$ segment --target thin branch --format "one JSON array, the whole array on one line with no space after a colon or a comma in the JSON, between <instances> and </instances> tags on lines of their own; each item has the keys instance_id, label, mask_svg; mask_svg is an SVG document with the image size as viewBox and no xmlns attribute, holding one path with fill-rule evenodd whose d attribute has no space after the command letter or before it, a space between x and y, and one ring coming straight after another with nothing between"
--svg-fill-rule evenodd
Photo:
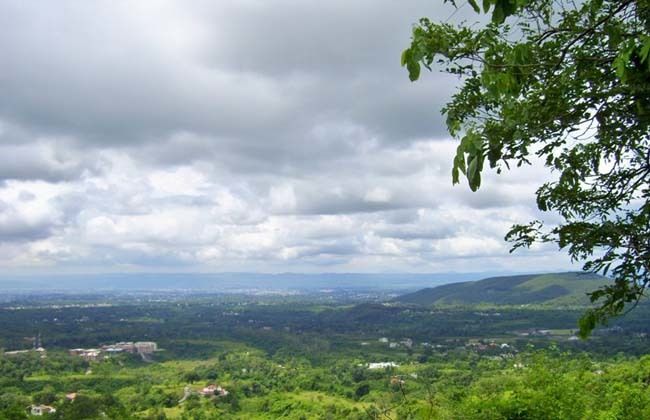
<instances>
[{"instance_id":1,"label":"thin branch","mask_svg":"<svg viewBox=\"0 0 650 420\"><path fill-rule=\"evenodd\" d=\"M554 71L558 69L563 62L571 47L586 36L592 33L601 25L609 20L617 14L626 8L636 0L625 0L621 5L607 15L600 19L593 25L582 32L575 38L568 42L568 43L563 49L558 62L555 67Z\"/></svg>"}]
</instances>

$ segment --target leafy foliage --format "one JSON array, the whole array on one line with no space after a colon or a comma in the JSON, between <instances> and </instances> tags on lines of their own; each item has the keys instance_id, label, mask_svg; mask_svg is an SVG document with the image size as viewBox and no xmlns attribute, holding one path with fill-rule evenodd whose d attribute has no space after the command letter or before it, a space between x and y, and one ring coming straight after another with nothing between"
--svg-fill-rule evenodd
<instances>
[{"instance_id":1,"label":"leafy foliage","mask_svg":"<svg viewBox=\"0 0 650 420\"><path fill-rule=\"evenodd\" d=\"M27 419L31 404L49 404L58 411L42 418L61 419L295 419L312 418L335 419L402 419L605 418L638 419L650 416L650 358L641 355L647 353L650 330L646 321L650 305L643 304L616 328L597 330L592 341L576 341L572 337L578 311L545 307L419 307L407 305L336 301L328 294L328 304L292 301L293 297L252 302L249 297L176 297L160 295L151 302L136 296L110 307L79 304L61 305L0 304L0 363L0 419ZM89 362L67 353L68 347L93 346L140 337L159 342L161 350L145 360L135 355L119 354ZM2 353L1 347L30 346L26 331L41 331L46 354L34 350L21 353ZM230 392L223 396L202 396L198 392L209 384L218 384ZM551 279L540 276L520 282L530 290L545 287ZM368 363L393 361L397 366L370 370ZM504 282L492 281L490 287L505 286ZM66 395L76 393L73 402Z\"/></svg>"},{"instance_id":2,"label":"leafy foliage","mask_svg":"<svg viewBox=\"0 0 650 420\"><path fill-rule=\"evenodd\" d=\"M539 242L552 242L567 250L573 261L584 261L584 269L612 276L612 283L591 293L590 298L599 305L585 314L580 323L582 337L586 337L597 326L641 299L650 279L650 0L589 0L581 2L545 0L483 0L483 12L491 12L491 22L483 27L432 22L424 17L414 28L411 45L402 53L402 65L406 67L412 82L419 78L421 65L430 70L434 64L463 78L464 84L443 109L449 132L460 141L453 164L452 183L458 183L463 174L474 192L481 186L481 172L488 166L498 172L515 164L530 164L533 156L538 157L558 175L556 180L542 185L536 193L539 210L557 212L564 220L558 225L546 227L539 221L514 226L506 236L515 249ZM478 13L481 9L475 0L468 2Z\"/></svg>"}]
</instances>

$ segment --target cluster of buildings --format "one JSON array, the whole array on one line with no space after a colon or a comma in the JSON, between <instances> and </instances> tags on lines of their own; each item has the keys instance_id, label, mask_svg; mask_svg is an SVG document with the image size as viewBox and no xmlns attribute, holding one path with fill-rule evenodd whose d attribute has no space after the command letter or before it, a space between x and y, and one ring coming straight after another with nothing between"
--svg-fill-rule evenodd
<instances>
[{"instance_id":1,"label":"cluster of buildings","mask_svg":"<svg viewBox=\"0 0 650 420\"><path fill-rule=\"evenodd\" d=\"M82 358L87 361L94 361L98 359L101 354L101 350L97 349L88 349L79 348L75 349L71 349L67 352L72 356L77 356Z\"/></svg>"},{"instance_id":2,"label":"cluster of buildings","mask_svg":"<svg viewBox=\"0 0 650 420\"><path fill-rule=\"evenodd\" d=\"M406 347L404 348L410 349L412 348L414 343L412 339L410 338L406 338L398 342L394 342L390 341L387 337L382 337L378 340L381 344L382 343L388 344L389 348L393 349L401 347Z\"/></svg>"},{"instance_id":3,"label":"cluster of buildings","mask_svg":"<svg viewBox=\"0 0 650 420\"><path fill-rule=\"evenodd\" d=\"M398 363L392 362L377 362L375 363L368 363L367 365L368 369L374 370L375 369L383 369L388 368L399 367Z\"/></svg>"},{"instance_id":4,"label":"cluster of buildings","mask_svg":"<svg viewBox=\"0 0 650 420\"><path fill-rule=\"evenodd\" d=\"M103 356L105 358L115 354L124 353L122 352L144 355L148 355L153 353L158 350L156 342L119 342L114 344L101 346L101 348L97 348L85 349L81 348L71 349L67 352L72 356L77 356L89 361L93 361L98 359Z\"/></svg>"},{"instance_id":5,"label":"cluster of buildings","mask_svg":"<svg viewBox=\"0 0 650 420\"><path fill-rule=\"evenodd\" d=\"M110 345L101 346L103 350L109 353L116 353L123 352L143 354L150 354L158 350L156 342L146 342L142 341L140 342L120 342Z\"/></svg>"},{"instance_id":6,"label":"cluster of buildings","mask_svg":"<svg viewBox=\"0 0 650 420\"><path fill-rule=\"evenodd\" d=\"M182 398L178 402L179 404L184 402L189 396L197 394L207 398L216 397L223 397L228 395L229 393L226 389L220 386L213 384L209 384L198 391L194 390L188 385L184 387L184 394Z\"/></svg>"},{"instance_id":7,"label":"cluster of buildings","mask_svg":"<svg viewBox=\"0 0 650 420\"><path fill-rule=\"evenodd\" d=\"M474 350L478 352L482 352L495 349L498 350L508 350L512 347L509 344L505 343L500 344L496 342L492 341L488 342L474 341L470 341L466 343L465 347Z\"/></svg>"}]
</instances>

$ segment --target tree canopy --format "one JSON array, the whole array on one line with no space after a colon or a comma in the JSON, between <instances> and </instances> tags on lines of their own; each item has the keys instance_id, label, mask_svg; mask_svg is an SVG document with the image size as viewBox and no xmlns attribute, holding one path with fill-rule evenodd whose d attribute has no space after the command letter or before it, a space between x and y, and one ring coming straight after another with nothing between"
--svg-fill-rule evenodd
<instances>
[{"instance_id":1,"label":"tree canopy","mask_svg":"<svg viewBox=\"0 0 650 420\"><path fill-rule=\"evenodd\" d=\"M498 172L513 165L530 164L535 155L557 175L552 182L545 183L535 192L539 210L556 212L563 218L561 223L549 226L538 220L512 227L506 236L515 249L541 242L556 242L575 261L584 262L584 269L610 275L612 283L589 294L595 307L585 313L580 322L581 336L586 337L596 326L639 302L650 280L650 0L483 0L481 5L471 0L459 6L452 0L446 0L456 8L468 4L477 12L491 13L491 21L484 25L435 22L423 17L413 29L411 45L402 53L402 65L406 67L412 81L419 79L421 66L430 70L435 66L462 78L463 84L443 109L450 134L459 140L452 171L453 183L459 183L462 173L473 192L481 186L481 174L487 167Z\"/></svg>"}]
</instances>

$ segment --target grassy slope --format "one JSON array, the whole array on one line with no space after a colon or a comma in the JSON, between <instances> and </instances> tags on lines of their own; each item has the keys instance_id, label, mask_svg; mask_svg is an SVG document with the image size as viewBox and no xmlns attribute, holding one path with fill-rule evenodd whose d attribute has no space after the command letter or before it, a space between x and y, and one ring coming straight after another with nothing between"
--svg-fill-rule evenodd
<instances>
[{"instance_id":1,"label":"grassy slope","mask_svg":"<svg viewBox=\"0 0 650 420\"><path fill-rule=\"evenodd\" d=\"M432 288L425 289L399 297L395 300L401 302L427 305L436 304L480 304L478 303L511 305L530 304L568 305L585 305L589 303L586 293L594 290L607 283L607 279L599 275L584 273L568 272L570 273L558 273L494 277L472 282L454 283Z\"/></svg>"}]
</instances>

